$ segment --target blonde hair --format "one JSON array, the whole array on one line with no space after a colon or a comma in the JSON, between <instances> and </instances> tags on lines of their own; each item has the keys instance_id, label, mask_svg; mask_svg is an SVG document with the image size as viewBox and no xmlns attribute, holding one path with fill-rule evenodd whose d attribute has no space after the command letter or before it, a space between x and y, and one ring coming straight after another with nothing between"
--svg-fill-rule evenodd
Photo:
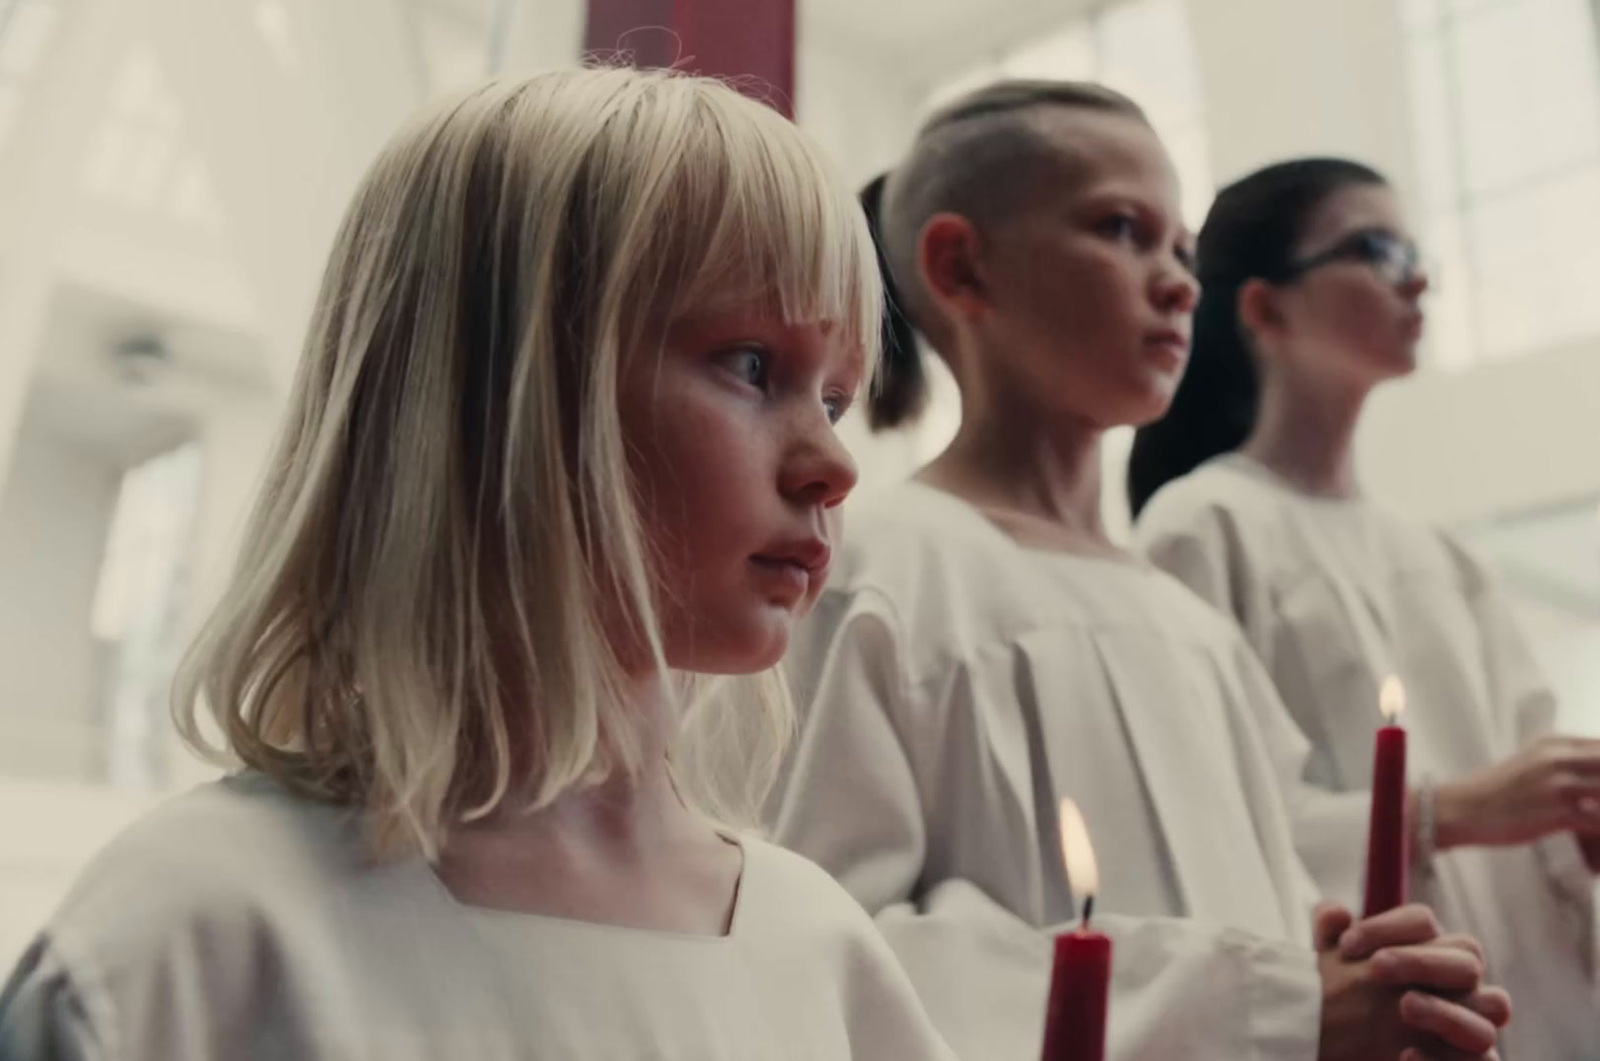
<instances>
[{"instance_id":1,"label":"blonde hair","mask_svg":"<svg viewBox=\"0 0 1600 1061\"><path fill-rule=\"evenodd\" d=\"M380 853L411 849L435 858L449 828L515 801L534 809L570 789L640 765L640 719L622 700L623 672L607 631L621 622L645 641L666 676L648 552L628 475L616 394L620 361L659 348L667 325L685 312L756 303L787 319L840 321L871 360L876 356L882 300L872 246L858 207L801 134L780 115L715 81L663 72L588 68L484 85L421 117L388 144L357 191L330 256L283 430L229 586L181 668L174 704L181 733L205 755L225 755L199 732L203 701L235 758L307 796L364 806ZM758 687L755 696L702 697L692 676L666 681L690 704L672 758L691 799L725 819L755 812L792 724L781 680L770 672L731 684ZM731 783L708 763L750 763ZM713 753L705 743L736 738L745 747Z\"/></svg>"}]
</instances>

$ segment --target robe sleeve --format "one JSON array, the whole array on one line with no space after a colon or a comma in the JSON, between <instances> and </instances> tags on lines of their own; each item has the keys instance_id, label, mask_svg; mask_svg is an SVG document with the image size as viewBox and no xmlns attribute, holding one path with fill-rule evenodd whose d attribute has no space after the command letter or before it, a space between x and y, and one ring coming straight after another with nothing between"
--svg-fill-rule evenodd
<instances>
[{"instance_id":1,"label":"robe sleeve","mask_svg":"<svg viewBox=\"0 0 1600 1061\"><path fill-rule=\"evenodd\" d=\"M914 711L919 724L934 725L938 714L908 702L910 684L903 661L900 627L890 604L867 595L851 603L840 595L820 605L787 663L803 717L800 738L776 804L776 840L823 865L869 910L905 968L939 1030L961 1058L976 1061L1035 1061L1041 1047L1053 938L1006 908L974 881L959 878L929 879L926 862L931 828L902 729ZM1207 1056L1274 1061L1310 1061L1316 1056L1320 1027L1320 980L1313 951L1301 944L1265 940L1187 920L1106 915L1095 923L1112 938L1115 951L1109 1050L1111 1061L1172 1061Z\"/></svg>"},{"instance_id":2,"label":"robe sleeve","mask_svg":"<svg viewBox=\"0 0 1600 1061\"><path fill-rule=\"evenodd\" d=\"M1183 919L1106 914L1095 918L1095 928L1112 939L1114 957L1109 1009L1108 1056L1112 1061L1178 1061L1199 1056L1258 1061L1310 1061L1317 1056L1320 1015L1320 980L1312 952L1303 946L1260 938ZM879 911L878 924L905 966L923 1002L958 1057L972 1061L1034 1061L1040 1052L1055 933L1074 926L1064 925L1042 932L1005 910L968 881L947 880L934 887L920 904L899 903Z\"/></svg>"},{"instance_id":3,"label":"robe sleeve","mask_svg":"<svg viewBox=\"0 0 1600 1061\"><path fill-rule=\"evenodd\" d=\"M1247 644L1239 641L1237 665L1244 701L1256 724L1237 738L1260 740L1272 777L1243 776L1240 781L1251 795L1265 852L1290 910L1303 913L1302 938L1308 941L1312 910L1325 895L1343 902L1343 896L1330 893L1323 880L1327 876L1342 884L1352 845L1358 849L1366 828L1366 809L1371 799L1364 793L1337 793L1302 780L1311 746L1286 709L1271 680ZM1295 838L1293 851L1276 850L1270 839L1287 833ZM1243 762L1259 762L1259 757L1246 755Z\"/></svg>"},{"instance_id":4,"label":"robe sleeve","mask_svg":"<svg viewBox=\"0 0 1600 1061\"><path fill-rule=\"evenodd\" d=\"M1209 507L1178 523L1153 508L1150 522L1141 524L1140 548L1151 561L1237 623L1256 657L1242 663L1247 682L1246 698L1255 712L1288 807L1298 852L1321 894L1356 910L1361 897L1371 792L1337 790L1310 779L1312 743L1262 667L1272 639L1273 610L1260 599L1262 589L1252 577L1245 552L1230 529L1223 513Z\"/></svg>"},{"instance_id":5,"label":"robe sleeve","mask_svg":"<svg viewBox=\"0 0 1600 1061\"><path fill-rule=\"evenodd\" d=\"M104 1037L104 1031L91 1014L91 993L72 975L60 953L42 936L27 949L0 996L0 1058L34 1061L108 1061L113 1055Z\"/></svg>"},{"instance_id":6,"label":"robe sleeve","mask_svg":"<svg viewBox=\"0 0 1600 1061\"><path fill-rule=\"evenodd\" d=\"M1508 744L1519 748L1555 730L1557 700L1511 610L1495 581L1476 558L1447 535L1444 540L1461 575L1463 588L1476 623L1490 697L1498 723L1509 738ZM1593 875L1575 836L1569 832L1544 837L1534 845L1544 872L1560 894L1584 910L1591 924L1594 917Z\"/></svg>"},{"instance_id":7,"label":"robe sleeve","mask_svg":"<svg viewBox=\"0 0 1600 1061\"><path fill-rule=\"evenodd\" d=\"M1510 609L1488 572L1466 549L1447 536L1443 539L1460 574L1462 588L1476 623L1485 672L1496 720L1517 748L1554 730L1557 701Z\"/></svg>"},{"instance_id":8,"label":"robe sleeve","mask_svg":"<svg viewBox=\"0 0 1600 1061\"><path fill-rule=\"evenodd\" d=\"M916 777L892 716L907 699L893 609L885 600L825 595L797 639L785 664L802 718L799 736L776 801L775 840L826 868L870 913L909 899L919 884L926 852L927 832Z\"/></svg>"},{"instance_id":9,"label":"robe sleeve","mask_svg":"<svg viewBox=\"0 0 1600 1061\"><path fill-rule=\"evenodd\" d=\"M1178 524L1160 506L1151 506L1135 529L1135 547L1151 562L1178 580L1213 607L1243 624L1252 610L1247 603L1248 591L1242 583L1245 573L1233 559L1240 551L1220 512L1209 507Z\"/></svg>"}]
</instances>

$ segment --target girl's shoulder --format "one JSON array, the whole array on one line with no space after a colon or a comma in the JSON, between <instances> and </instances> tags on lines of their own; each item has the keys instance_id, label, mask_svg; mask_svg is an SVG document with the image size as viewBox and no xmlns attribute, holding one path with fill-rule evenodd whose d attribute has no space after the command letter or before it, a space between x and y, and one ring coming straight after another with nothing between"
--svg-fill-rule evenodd
<instances>
[{"instance_id":1,"label":"girl's shoulder","mask_svg":"<svg viewBox=\"0 0 1600 1061\"><path fill-rule=\"evenodd\" d=\"M879 965L896 965L876 924L859 902L822 867L800 854L757 836L740 836L746 859L736 932L748 943L771 952L802 956L836 971L848 969L857 971Z\"/></svg>"},{"instance_id":2,"label":"girl's shoulder","mask_svg":"<svg viewBox=\"0 0 1600 1061\"><path fill-rule=\"evenodd\" d=\"M1301 499L1240 456L1228 455L1207 462L1188 474L1166 484L1149 499L1135 525L1136 537L1144 541L1176 535L1210 536L1220 532L1246 534L1258 527L1272 528L1291 517Z\"/></svg>"},{"instance_id":3,"label":"girl's shoulder","mask_svg":"<svg viewBox=\"0 0 1600 1061\"><path fill-rule=\"evenodd\" d=\"M246 960L275 935L275 924L336 919L342 884L370 870L354 813L295 796L262 775L242 774L199 787L160 804L118 836L91 860L42 931L67 964L102 981L141 977L158 968L202 953Z\"/></svg>"},{"instance_id":4,"label":"girl's shoulder","mask_svg":"<svg viewBox=\"0 0 1600 1061\"><path fill-rule=\"evenodd\" d=\"M850 936L862 931L875 932L868 915L848 892L823 868L799 854L756 835L742 835L738 838L746 857L739 904L741 928L765 933L778 928L804 934L820 931Z\"/></svg>"}]
</instances>

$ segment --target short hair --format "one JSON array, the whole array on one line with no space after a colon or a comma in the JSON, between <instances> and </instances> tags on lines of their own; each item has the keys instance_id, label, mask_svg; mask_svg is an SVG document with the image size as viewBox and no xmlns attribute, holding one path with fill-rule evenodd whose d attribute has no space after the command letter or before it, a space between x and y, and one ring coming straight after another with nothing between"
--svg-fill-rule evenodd
<instances>
[{"instance_id":1,"label":"short hair","mask_svg":"<svg viewBox=\"0 0 1600 1061\"><path fill-rule=\"evenodd\" d=\"M1026 205L1041 175L1062 161L1061 149L1041 129L1040 116L1050 108L1067 108L1122 115L1148 124L1140 107L1127 97L1099 84L1043 80L1005 80L977 90L936 111L921 127L906 159L867 192L896 306L905 317L898 331L885 336L885 356L869 409L875 427L892 427L916 417L926 399L926 385L910 328L914 327L938 346L944 329L919 273L916 252L923 226L938 213L959 213L981 229L1001 222Z\"/></svg>"},{"instance_id":2,"label":"short hair","mask_svg":"<svg viewBox=\"0 0 1600 1061\"><path fill-rule=\"evenodd\" d=\"M669 323L688 312L758 303L789 320L835 320L873 363L882 308L878 272L862 213L807 139L781 115L712 79L599 67L485 84L425 113L390 141L357 190L331 253L281 435L230 583L181 669L174 702L181 733L205 754L224 754L201 735L197 715L204 700L232 756L307 796L366 807L378 850L416 849L433 858L452 824L489 813L511 797L537 808L570 788L640 764L640 722L621 699L622 670L605 633L618 604L666 673L648 554L622 439L616 386L621 359L658 352ZM741 793L697 791L698 776L679 779L712 811L755 813L782 748L767 740ZM766 737L788 734L781 680L765 673Z\"/></svg>"}]
</instances>

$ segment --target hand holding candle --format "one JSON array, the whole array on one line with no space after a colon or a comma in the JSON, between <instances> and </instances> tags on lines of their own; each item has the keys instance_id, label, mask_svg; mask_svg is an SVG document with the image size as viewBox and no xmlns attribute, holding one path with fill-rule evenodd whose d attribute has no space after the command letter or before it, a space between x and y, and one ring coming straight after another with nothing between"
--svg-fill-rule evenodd
<instances>
[{"instance_id":1,"label":"hand holding candle","mask_svg":"<svg viewBox=\"0 0 1600 1061\"><path fill-rule=\"evenodd\" d=\"M1364 905L1364 917L1371 917L1401 905L1406 901L1409 841L1406 731L1396 723L1405 705L1405 689L1397 677L1389 676L1380 689L1380 709L1387 723L1378 729L1376 738Z\"/></svg>"},{"instance_id":2,"label":"hand holding candle","mask_svg":"<svg viewBox=\"0 0 1600 1061\"><path fill-rule=\"evenodd\" d=\"M1063 859L1074 899L1083 898L1083 915L1079 928L1056 936L1052 977L1049 994L1042 1061L1103 1061L1112 945L1107 937L1090 929L1090 919L1098 883L1097 865L1085 823L1076 805L1068 798L1060 803L1059 819Z\"/></svg>"}]
</instances>

